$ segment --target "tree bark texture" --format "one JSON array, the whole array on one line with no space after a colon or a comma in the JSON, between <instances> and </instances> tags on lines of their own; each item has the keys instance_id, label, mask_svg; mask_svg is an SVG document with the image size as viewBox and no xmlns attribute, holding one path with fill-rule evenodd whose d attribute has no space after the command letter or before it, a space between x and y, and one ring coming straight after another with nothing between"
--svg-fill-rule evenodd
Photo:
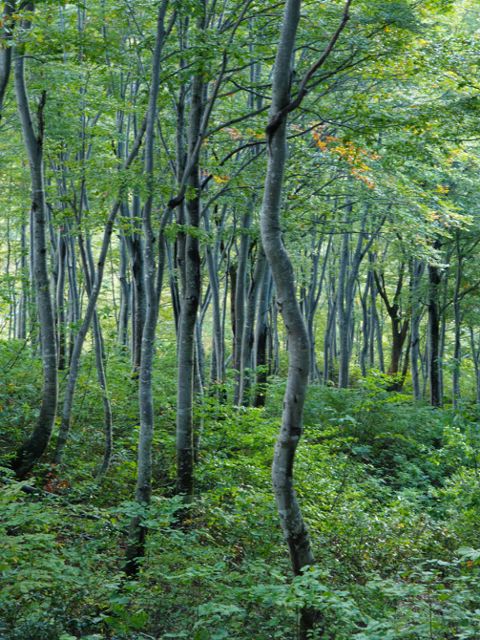
<instances>
[{"instance_id":1,"label":"tree bark texture","mask_svg":"<svg viewBox=\"0 0 480 640\"><path fill-rule=\"evenodd\" d=\"M33 250L34 279L40 334L40 340L43 371L43 388L40 412L32 434L20 447L13 462L13 468L18 477L24 477L32 468L47 448L53 428L56 412L58 391L57 384L57 363L55 321L52 301L50 292L47 259L46 216L46 207L43 168L43 113L46 97L43 92L38 109L37 132L34 129L24 74L24 51L21 47L16 53L15 70L15 82L18 110L21 122L23 137L29 160L32 194Z\"/></svg>"}]
</instances>

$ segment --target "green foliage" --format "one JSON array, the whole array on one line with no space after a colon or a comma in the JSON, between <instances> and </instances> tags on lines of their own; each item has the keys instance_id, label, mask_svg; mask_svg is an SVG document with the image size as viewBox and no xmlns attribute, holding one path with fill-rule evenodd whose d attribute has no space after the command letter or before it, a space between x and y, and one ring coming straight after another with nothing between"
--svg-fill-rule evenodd
<instances>
[{"instance_id":1,"label":"green foliage","mask_svg":"<svg viewBox=\"0 0 480 640\"><path fill-rule=\"evenodd\" d=\"M5 465L19 444L26 428L33 423L36 416L41 364L39 358L27 357L26 351L27 347L23 341L15 341L0 341L0 369L2 373L2 383L0 387L0 422L3 426L2 431L2 446L0 450L0 465Z\"/></svg>"},{"instance_id":2,"label":"green foliage","mask_svg":"<svg viewBox=\"0 0 480 640\"><path fill-rule=\"evenodd\" d=\"M269 476L288 362L281 352L278 375L265 386L267 409L235 408L207 394L195 406L196 435L200 443L194 500L187 507L175 493L175 333L171 301L162 302L154 375L155 422L152 503L148 509L133 501L139 428L137 379L132 376L129 354L116 344L118 245L113 242L98 309L106 344L108 385L114 420L114 451L109 474L99 483L94 478L103 454L103 413L91 342L85 344L67 451L61 468L50 465L51 449L25 485L16 483L5 468L37 418L41 371L35 328L26 341L0 341L0 465L0 637L4 640L147 640L151 638L291 640L302 608L311 606L321 614L323 629L312 633L319 640L458 640L480 638L480 500L478 415L465 400L460 410L412 406L408 394L390 391L397 380L373 370L365 379L354 362L350 379L353 389L310 388L305 415L305 432L295 464L296 488L311 535L317 564L292 579L288 555L280 530ZM335 50L309 82L305 101L288 121L289 163L285 176L282 227L305 307L314 256L322 256L330 236L333 256L345 231L353 253L357 236L376 234L369 249L387 278L414 257L441 266L446 340L445 375L461 367L464 398L472 396L474 367L466 327L478 328L476 248L478 235L478 8L472 0L357 0ZM81 233L96 257L106 218L119 192L127 205L113 230L129 242L141 231L141 203L148 191L140 157L127 171L118 167L123 152L131 147L146 110L157 4L150 1L62 3L38 1L31 31L15 28L14 42L26 39L28 89L34 116L37 99L46 88L44 163L51 238L48 256L52 272L57 258L52 240L61 232L75 245ZM177 193L182 133L177 130L183 96L188 117L191 74L201 72L211 113L200 153L203 221L211 215L210 228L194 228L177 219L165 226L168 243L188 235L219 255L219 276L226 278L243 235L251 236L250 256L258 254L258 214L266 152L265 133L271 73L282 4L251 1L239 23L237 3L211 3L207 30L194 26L202 8L197 0L169 2L167 19L169 34L163 51L155 142L154 218L155 234L167 202ZM28 302L28 325L36 325L24 245L28 247L28 176L11 81L2 115L2 247L0 251L0 313L2 335L14 336L13 312ZM303 2L292 94L338 25L344 1ZM451 339L453 273L460 256L451 251L457 231L465 255L461 283L463 360L454 362ZM129 523L136 516L147 532L147 546L138 577L128 581L122 573ZM336 296L338 261L328 260L319 307ZM411 318L410 292L405 285L400 302L401 318ZM252 227L246 232L238 224L245 207L252 208ZM219 391L231 399L234 374L230 369ZM316 338L322 337L328 320L320 308ZM364 262L356 289L363 290L368 272ZM342 219L345 203L352 203L352 219ZM214 86L224 63L227 70L219 87ZM425 277L418 298L425 302ZM357 294L354 314L361 312ZM195 194L187 187L186 202Z\"/></svg>"},{"instance_id":3,"label":"green foliage","mask_svg":"<svg viewBox=\"0 0 480 640\"><path fill-rule=\"evenodd\" d=\"M134 640L149 638L245 638L290 640L301 606L314 606L322 615L326 631L319 638L368 640L434 638L439 640L479 637L480 577L478 522L480 511L480 485L476 470L478 433L472 416L411 405L403 395L387 392L385 379L374 374L356 391L311 387L307 404L305 434L297 455L297 485L319 563L291 581L288 556L280 535L270 482L270 465L279 419L277 398L283 393L283 384L269 386L269 404L265 410L234 408L207 397L196 412L197 424L203 423L200 457L196 477L198 496L188 508L170 491L174 465L171 425L174 388L164 374L155 381L161 410L157 415L155 495L148 511L131 502L135 472L135 411L129 408L135 396L135 384L128 376L128 365L120 356L109 363L112 396L118 416L115 456L110 474L99 486L91 480L92 456L84 457L85 438L100 455L101 435L91 428L96 422L94 401L79 406L69 462L58 479L42 472L28 484L50 486L57 494L24 494L22 485L4 477L0 503L2 550L0 570L0 635L7 640L63 640L76 638ZM123 553L129 522L137 514L148 531L147 552L136 580L122 580ZM79 397L91 386L87 374L81 379ZM12 370L13 376L27 366L20 356Z\"/></svg>"}]
</instances>

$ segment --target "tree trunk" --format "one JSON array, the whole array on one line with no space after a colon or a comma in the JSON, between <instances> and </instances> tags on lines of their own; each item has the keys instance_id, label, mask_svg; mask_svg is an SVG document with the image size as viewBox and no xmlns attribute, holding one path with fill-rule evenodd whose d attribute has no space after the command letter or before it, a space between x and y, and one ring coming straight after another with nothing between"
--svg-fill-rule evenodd
<instances>
[{"instance_id":1,"label":"tree trunk","mask_svg":"<svg viewBox=\"0 0 480 640\"><path fill-rule=\"evenodd\" d=\"M21 231L21 251L20 264L21 286L21 295L19 303L17 328L16 337L20 340L25 340L27 336L27 318L29 301L28 288L27 255L26 230L26 224L22 222Z\"/></svg>"},{"instance_id":2,"label":"tree trunk","mask_svg":"<svg viewBox=\"0 0 480 640\"><path fill-rule=\"evenodd\" d=\"M212 304L213 344L212 357L211 380L214 385L222 385L224 381L224 345L222 325L220 295L220 291L218 273L218 266L216 258L216 252L212 251L212 247L207 244L206 251L206 261L210 286L212 294ZM210 231L209 212L205 211L203 217L207 233Z\"/></svg>"},{"instance_id":3,"label":"tree trunk","mask_svg":"<svg viewBox=\"0 0 480 640\"><path fill-rule=\"evenodd\" d=\"M288 338L289 364L282 416L282 424L275 447L272 469L272 480L281 526L289 548L292 567L295 575L314 562L309 535L304 522L293 484L293 472L296 449L302 433L303 410L309 370L309 346L307 333L296 295L293 268L282 239L280 216L283 180L287 151L286 131L287 119L286 114L280 115L290 102L290 86L293 72L292 65L296 34L300 15L300 0L287 0L275 64L272 85L272 102L267 130L268 160L261 215L261 233L263 247L275 281L277 305L282 314ZM314 623L314 617L310 611L303 610L301 638L306 638Z\"/></svg>"},{"instance_id":4,"label":"tree trunk","mask_svg":"<svg viewBox=\"0 0 480 640\"><path fill-rule=\"evenodd\" d=\"M146 250L144 245L146 240L140 235L140 229L129 239L130 257L132 268L132 280L133 282L132 293L132 372L134 376L138 376L141 364L142 338L144 328L146 313L146 291L145 256ZM133 219L137 221L140 216L140 205L138 197L134 195L133 214Z\"/></svg>"},{"instance_id":5,"label":"tree trunk","mask_svg":"<svg viewBox=\"0 0 480 640\"><path fill-rule=\"evenodd\" d=\"M43 369L43 391L39 417L31 435L23 444L17 452L12 466L17 476L23 478L29 472L45 451L49 442L55 419L57 403L57 365L55 323L52 301L50 293L47 260L46 219L46 210L43 169L43 113L46 97L43 92L38 109L38 132L34 131L24 76L24 47L18 49L15 64L15 88L24 141L29 159L32 192L33 248L34 278L40 333L41 350Z\"/></svg>"},{"instance_id":6,"label":"tree trunk","mask_svg":"<svg viewBox=\"0 0 480 640\"><path fill-rule=\"evenodd\" d=\"M262 247L259 246L253 277L250 286L247 299L247 306L243 331L241 353L241 372L240 382L239 399L242 405L247 406L250 404L250 392L252 372L252 357L254 342L254 323L260 289L263 284L266 264L265 254Z\"/></svg>"},{"instance_id":7,"label":"tree trunk","mask_svg":"<svg viewBox=\"0 0 480 640\"><path fill-rule=\"evenodd\" d=\"M388 371L388 375L393 376L398 376L400 369L404 345L408 334L410 323L410 309L406 314L402 314L401 295L403 287L405 265L401 262L394 295L391 302L386 287L383 273L379 273L374 269L375 284L378 292L384 301L385 307L390 319L392 339L391 346L391 357ZM400 378L393 381L389 388L392 390L400 390L403 385L403 378L401 375Z\"/></svg>"},{"instance_id":8,"label":"tree trunk","mask_svg":"<svg viewBox=\"0 0 480 640\"><path fill-rule=\"evenodd\" d=\"M263 277L263 281L260 286L260 291L255 331L254 343L255 353L255 367L256 371L254 407L260 407L265 406L267 381L268 381L267 362L268 321L268 314L271 301L271 292L272 288L271 281L271 270L266 263Z\"/></svg>"},{"instance_id":9,"label":"tree trunk","mask_svg":"<svg viewBox=\"0 0 480 640\"><path fill-rule=\"evenodd\" d=\"M0 44L0 122L2 118L3 103L9 80L11 71L12 53L13 49L11 45L11 41L14 24L11 17L15 10L15 0L5 0L1 17Z\"/></svg>"},{"instance_id":10,"label":"tree trunk","mask_svg":"<svg viewBox=\"0 0 480 640\"><path fill-rule=\"evenodd\" d=\"M58 369L64 371L66 364L66 337L65 314L65 304L64 299L65 291L66 269L67 243L63 229L59 235L57 246L57 270L56 293L56 318L57 340L57 347Z\"/></svg>"},{"instance_id":11,"label":"tree trunk","mask_svg":"<svg viewBox=\"0 0 480 640\"><path fill-rule=\"evenodd\" d=\"M429 339L429 370L430 392L430 405L437 407L442 405L440 382L439 360L440 354L440 324L439 301L439 286L441 282L441 274L440 269L437 265L430 264L428 267L429 287L428 294L428 317ZM436 240L435 245L436 250L440 247L440 243Z\"/></svg>"},{"instance_id":12,"label":"tree trunk","mask_svg":"<svg viewBox=\"0 0 480 640\"><path fill-rule=\"evenodd\" d=\"M261 215L261 233L263 246L275 283L277 304L282 314L287 335L289 362L282 416L282 425L276 442L272 467L272 481L283 533L289 547L292 569L297 575L314 562L309 535L304 522L293 484L293 471L296 451L303 429L303 411L309 371L309 345L307 332L296 294L293 267L283 242L280 216L284 174L287 152L287 114L300 105L305 92L300 89L295 100L291 102L290 91L293 73L293 56L296 36L300 15L301 0L286 0L279 45L276 54L272 83L272 99L269 122L266 129L268 158ZM307 606L301 610L299 634L300 640L306 640L318 619L318 613ZM332 50L349 17L350 0L347 0L342 20L319 61L311 69L312 74L321 66ZM301 86L305 89L308 73Z\"/></svg>"},{"instance_id":13,"label":"tree trunk","mask_svg":"<svg viewBox=\"0 0 480 640\"><path fill-rule=\"evenodd\" d=\"M103 460L96 474L98 480L107 473L110 463L113 447L113 417L107 383L105 368L105 353L103 337L100 323L97 311L95 310L93 316L93 329L94 341L95 361L97 373L97 378L101 391L104 414L104 451ZM94 264L91 243L89 237L85 243L83 237L80 233L78 240L81 258L84 272L86 289L89 296L92 296L92 283L94 271Z\"/></svg>"},{"instance_id":14,"label":"tree trunk","mask_svg":"<svg viewBox=\"0 0 480 640\"><path fill-rule=\"evenodd\" d=\"M202 74L198 73L193 78L192 85L188 139L188 156L192 164L187 180L191 196L186 203L187 223L193 231L187 234L185 241L185 277L179 324L177 359L177 409L176 432L177 476L177 491L190 499L193 493L194 452L193 431L194 366L195 348L195 327L200 298L201 285L199 240L194 230L198 229L200 220L200 168L196 149L201 131L204 87ZM203 31L205 24L205 2L201 0L201 13L197 22L198 30Z\"/></svg>"},{"instance_id":15,"label":"tree trunk","mask_svg":"<svg viewBox=\"0 0 480 640\"><path fill-rule=\"evenodd\" d=\"M147 184L147 197L144 205L142 219L145 252L144 261L145 269L144 274L146 311L142 334L139 383L139 401L140 429L137 456L137 475L135 493L135 500L141 505L147 506L150 502L152 487L152 447L154 428L154 411L152 391L152 375L155 346L155 336L163 271L162 257L158 259L160 270L157 275L155 255L155 237L151 221L154 191L154 151L155 125L157 113L157 102L160 84L161 53L163 48L165 36L164 21L169 0L163 0L159 7L158 12L155 48L152 61L152 75L146 121L144 171ZM130 538L126 553L126 573L131 576L138 571L138 558L144 555L146 532L139 516L132 518L130 529ZM163 252L163 232L169 213L163 216L159 236L160 248Z\"/></svg>"},{"instance_id":16,"label":"tree trunk","mask_svg":"<svg viewBox=\"0 0 480 640\"><path fill-rule=\"evenodd\" d=\"M339 388L347 388L349 383L349 366L350 354L349 341L351 310L346 298L347 282L347 274L349 259L349 241L350 235L346 230L342 235L340 255L337 294L338 298L336 308L337 306L339 340L339 375L338 384ZM342 222L346 226L348 222L348 210L347 208Z\"/></svg>"},{"instance_id":17,"label":"tree trunk","mask_svg":"<svg viewBox=\"0 0 480 640\"><path fill-rule=\"evenodd\" d=\"M455 329L454 330L454 350L453 359L452 388L453 404L456 409L459 405L461 394L460 388L461 350L461 337L462 317L460 299L460 291L463 272L463 258L460 247L459 232L457 231L455 240L457 259L455 284L453 300Z\"/></svg>"},{"instance_id":18,"label":"tree trunk","mask_svg":"<svg viewBox=\"0 0 480 640\"><path fill-rule=\"evenodd\" d=\"M128 257L125 237L121 236L119 240L120 260L119 274L120 290L120 306L118 327L117 334L117 339L119 346L126 350L128 345L128 328L130 312L131 286L127 276L128 270Z\"/></svg>"},{"instance_id":19,"label":"tree trunk","mask_svg":"<svg viewBox=\"0 0 480 640\"><path fill-rule=\"evenodd\" d=\"M253 203L248 208L242 218L240 244L238 255L238 263L235 292L235 327L233 357L233 367L236 372L235 377L234 404L239 405L241 398L242 356L242 344L244 336L244 331L247 295L247 278L249 258L250 238L249 232L251 224Z\"/></svg>"},{"instance_id":20,"label":"tree trunk","mask_svg":"<svg viewBox=\"0 0 480 640\"><path fill-rule=\"evenodd\" d=\"M419 363L420 351L420 323L422 315L421 303L419 290L421 281L425 266L424 263L414 259L412 263L411 282L411 341L410 352L413 395L414 400L418 402L422 399L422 393L420 381Z\"/></svg>"}]
</instances>

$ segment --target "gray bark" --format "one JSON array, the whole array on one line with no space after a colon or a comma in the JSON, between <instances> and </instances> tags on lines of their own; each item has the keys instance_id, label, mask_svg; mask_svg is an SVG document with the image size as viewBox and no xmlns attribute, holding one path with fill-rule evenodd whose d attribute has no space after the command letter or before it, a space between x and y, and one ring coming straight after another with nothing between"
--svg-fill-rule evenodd
<instances>
[{"instance_id":1,"label":"gray bark","mask_svg":"<svg viewBox=\"0 0 480 640\"><path fill-rule=\"evenodd\" d=\"M411 340L410 349L411 369L413 393L414 400L418 402L422 399L422 391L420 379L419 363L420 355L420 324L422 316L421 300L420 295L420 285L425 266L425 262L414 259L412 263L411 282L411 306L412 310L411 327Z\"/></svg>"},{"instance_id":2,"label":"gray bark","mask_svg":"<svg viewBox=\"0 0 480 640\"><path fill-rule=\"evenodd\" d=\"M38 109L37 131L34 129L24 74L24 50L22 46L16 53L15 68L15 88L24 141L29 161L32 193L33 251L34 278L40 333L40 338L43 372L43 385L42 400L38 420L30 437L25 441L17 452L12 465L17 477L24 477L32 468L47 448L53 428L56 412L58 390L57 385L57 365L55 323L52 300L50 293L47 260L46 217L46 209L43 168L43 147L45 92L41 97ZM25 27L29 28L29 23L25 23Z\"/></svg>"},{"instance_id":3,"label":"gray bark","mask_svg":"<svg viewBox=\"0 0 480 640\"><path fill-rule=\"evenodd\" d=\"M26 230L26 224L22 222L21 231L21 244L20 248L21 252L20 263L21 287L21 294L19 304L17 323L16 334L17 339L25 340L27 336L27 324L28 302L29 299L28 292L27 253Z\"/></svg>"},{"instance_id":4,"label":"gray bark","mask_svg":"<svg viewBox=\"0 0 480 640\"><path fill-rule=\"evenodd\" d=\"M442 402L440 375L440 324L439 297L440 293L439 289L442 278L442 275L439 267L433 264L428 264L428 278L429 282L428 295L428 311L429 347L428 355L430 391L430 404L433 406L441 406ZM436 241L434 245L436 249L440 249L440 242Z\"/></svg>"},{"instance_id":5,"label":"gray bark","mask_svg":"<svg viewBox=\"0 0 480 640\"><path fill-rule=\"evenodd\" d=\"M454 332L454 345L452 381L452 387L453 405L457 409L461 398L460 386L461 352L461 335L462 317L460 299L460 290L462 277L463 261L460 250L458 232L457 233L456 241L457 251L457 259L455 283L453 303L454 311L454 321L455 325Z\"/></svg>"},{"instance_id":6,"label":"gray bark","mask_svg":"<svg viewBox=\"0 0 480 640\"><path fill-rule=\"evenodd\" d=\"M238 263L236 276L235 297L235 327L233 357L233 367L236 371L234 398L234 404L239 404L241 397L242 355L242 345L244 334L247 292L247 276L249 259L250 237L249 231L251 226L252 214L250 205L242 217L240 244L238 255Z\"/></svg>"},{"instance_id":7,"label":"gray bark","mask_svg":"<svg viewBox=\"0 0 480 640\"><path fill-rule=\"evenodd\" d=\"M225 374L224 339L220 296L219 277L218 273L220 266L219 254L220 252L220 240L224 226L226 207L223 207L221 219L218 224L217 233L217 238L213 248L208 244L206 248L206 261L209 281L212 297L212 316L213 346L212 355L211 378L212 383L219 389L224 382ZM208 209L203 212L203 218L206 230L208 234L210 230L209 210ZM223 396L220 392L219 397Z\"/></svg>"},{"instance_id":8,"label":"gray bark","mask_svg":"<svg viewBox=\"0 0 480 640\"><path fill-rule=\"evenodd\" d=\"M144 172L147 183L147 198L144 205L142 219L145 248L145 271L144 275L146 306L146 312L142 335L139 386L140 430L137 457L137 474L135 494L136 502L147 506L150 502L152 487L152 445L154 429L154 410L152 390L152 375L155 346L155 336L161 287L161 279L157 284L157 275L162 278L163 272L162 260L159 261L160 272L157 274L155 251L155 237L151 221L153 202L154 143L158 96L160 84L161 54L165 38L165 30L164 23L168 0L162 0L158 12L156 38L152 64L152 78L150 87L146 126ZM127 561L126 570L129 575L134 574L138 570L137 560L139 556L143 555L146 532L139 518L135 517L131 524L130 539L126 554ZM163 252L163 231L167 219L164 214L159 243Z\"/></svg>"},{"instance_id":9,"label":"gray bark","mask_svg":"<svg viewBox=\"0 0 480 640\"><path fill-rule=\"evenodd\" d=\"M2 24L0 32L0 122L1 120L4 100L11 72L12 60L12 52L11 41L14 25L11 17L15 9L15 2L12 0L5 0L2 15Z\"/></svg>"},{"instance_id":10,"label":"gray bark","mask_svg":"<svg viewBox=\"0 0 480 640\"><path fill-rule=\"evenodd\" d=\"M96 309L93 315L93 328L94 340L95 360L98 382L101 390L104 413L104 453L102 462L96 474L98 479L104 476L107 472L110 465L113 447L113 417L107 383L105 368L105 354L103 337L100 322ZM78 239L84 272L87 294L91 297L92 277L94 270L94 266L90 238L84 243L81 233Z\"/></svg>"},{"instance_id":11,"label":"gray bark","mask_svg":"<svg viewBox=\"0 0 480 640\"><path fill-rule=\"evenodd\" d=\"M471 351L471 356L473 361L475 373L476 387L475 400L477 405L480 405L480 342L478 338L475 334L475 329L471 326L469 326L470 347Z\"/></svg>"},{"instance_id":12,"label":"gray bark","mask_svg":"<svg viewBox=\"0 0 480 640\"><path fill-rule=\"evenodd\" d=\"M271 282L272 278L270 268L266 263L264 270L263 279L260 285L257 316L255 326L254 343L255 359L254 363L256 372L254 406L259 407L264 406L266 397L266 388L268 379L267 364L268 319L271 300L272 286Z\"/></svg>"},{"instance_id":13,"label":"gray bark","mask_svg":"<svg viewBox=\"0 0 480 640\"><path fill-rule=\"evenodd\" d=\"M120 293L120 305L117 337L118 343L121 347L126 348L128 344L128 328L130 312L131 285L128 279L128 255L125 237L121 236L119 240L120 260L119 271Z\"/></svg>"},{"instance_id":14,"label":"gray bark","mask_svg":"<svg viewBox=\"0 0 480 640\"><path fill-rule=\"evenodd\" d=\"M335 355L334 342L334 334L336 326L337 302L338 297L336 293L335 284L335 279L332 272L332 274L330 274L327 307L327 322L324 336L323 355L323 381L325 385L332 381L333 363Z\"/></svg>"},{"instance_id":15,"label":"gray bark","mask_svg":"<svg viewBox=\"0 0 480 640\"><path fill-rule=\"evenodd\" d=\"M177 491L189 497L193 494L193 471L194 463L193 418L195 340L195 328L201 288L199 242L194 230L199 227L200 217L200 170L198 160L198 145L202 121L204 88L202 75L198 73L193 77L191 94L188 139L188 164L189 169L187 181L192 194L186 205L187 221L193 232L188 233L185 240L184 286L179 323L177 361L177 409L176 432L177 476ZM202 14L198 19L197 26L202 31L205 24L205 2L201 0Z\"/></svg>"},{"instance_id":16,"label":"gray bark","mask_svg":"<svg viewBox=\"0 0 480 640\"><path fill-rule=\"evenodd\" d=\"M249 395L251 384L251 376L253 365L252 358L254 342L254 327L255 313L257 306L260 291L264 281L266 266L266 258L262 247L259 246L253 277L249 289L247 300L245 319L242 337L240 371L239 394L239 402L244 405L249 406Z\"/></svg>"},{"instance_id":17,"label":"gray bark","mask_svg":"<svg viewBox=\"0 0 480 640\"><path fill-rule=\"evenodd\" d=\"M279 43L276 54L272 83L272 101L266 133L267 137L268 159L261 216L261 227L262 243L275 283L277 304L282 313L288 340L289 364L282 416L282 424L275 447L272 469L272 480L281 526L290 551L291 564L295 575L314 562L309 535L304 522L293 484L293 471L296 451L302 432L303 410L309 370L309 344L307 332L296 295L293 267L282 240L280 214L284 172L287 153L287 114L299 106L307 90L307 82L328 57L347 22L350 0L346 4L342 20L319 60L310 69L302 81L296 98L291 100L290 93L293 71L293 58L297 30L300 17L301 0L287 0L285 8ZM317 613L305 607L300 616L300 639L305 640L316 621Z\"/></svg>"},{"instance_id":18,"label":"gray bark","mask_svg":"<svg viewBox=\"0 0 480 640\"><path fill-rule=\"evenodd\" d=\"M275 447L272 469L272 480L282 531L289 548L292 567L295 574L299 574L303 568L314 563L310 540L293 484L293 472L296 449L302 433L303 409L308 381L309 363L309 346L307 333L296 295L293 268L282 240L280 217L283 179L287 153L286 131L287 121L286 114L279 116L290 103L290 88L293 70L292 66L296 35L300 14L300 0L287 0L275 63L272 85L272 101L269 124L267 128L268 160L261 215L261 227L262 243L275 283L277 304L282 314L288 336L289 364L282 416L282 424ZM304 638L314 619L306 621L303 615Z\"/></svg>"}]
</instances>

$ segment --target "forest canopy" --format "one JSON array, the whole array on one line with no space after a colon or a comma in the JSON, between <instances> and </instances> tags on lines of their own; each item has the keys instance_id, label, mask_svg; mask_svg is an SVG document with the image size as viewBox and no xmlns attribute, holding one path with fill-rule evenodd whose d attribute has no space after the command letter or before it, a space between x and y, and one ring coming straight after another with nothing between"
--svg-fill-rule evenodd
<instances>
[{"instance_id":1,"label":"forest canopy","mask_svg":"<svg viewBox=\"0 0 480 640\"><path fill-rule=\"evenodd\" d=\"M480 208L480 5L474 0L4 0L0 5L0 634L1 640L140 640L182 638L197 640L459 640L480 638Z\"/></svg>"}]
</instances>

